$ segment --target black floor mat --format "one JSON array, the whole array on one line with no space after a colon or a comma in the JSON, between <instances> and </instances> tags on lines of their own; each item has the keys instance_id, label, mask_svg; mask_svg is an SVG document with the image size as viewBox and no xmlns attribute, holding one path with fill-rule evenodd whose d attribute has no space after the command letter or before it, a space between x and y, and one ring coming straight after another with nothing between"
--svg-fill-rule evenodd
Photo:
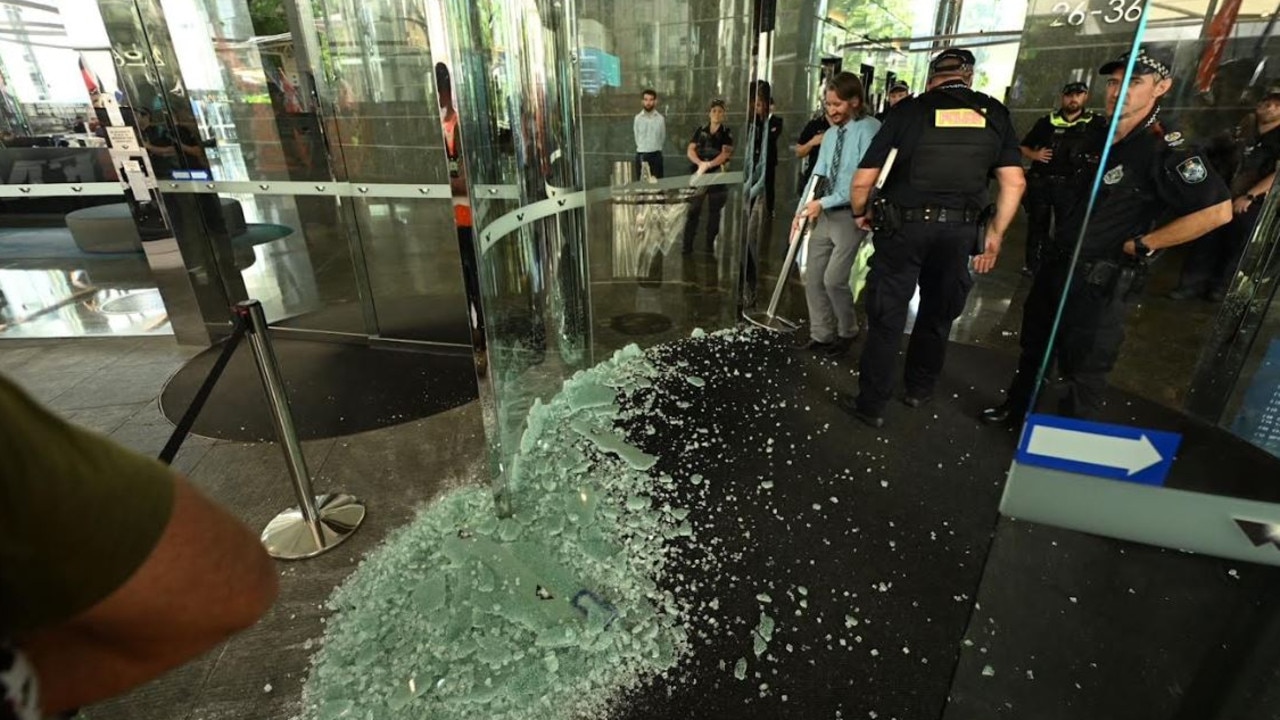
<instances>
[{"instance_id":1,"label":"black floor mat","mask_svg":"<svg viewBox=\"0 0 1280 720\"><path fill-rule=\"evenodd\" d=\"M1094 621L1113 631L1048 639L1043 597L1065 598L1061 587L1085 588L1104 566L1003 559L997 572L982 577L1016 435L975 421L980 409L999 400L1015 358L986 348L953 344L933 403L916 411L894 402L887 411L888 426L877 432L853 421L833 404L835 392L856 390L856 352L836 363L797 353L779 338L742 348L680 342L658 352L663 361L680 369L674 382L706 381L697 393L682 393L690 406L656 407L652 416L628 429L631 440L662 459L656 469L681 476L704 474L709 496L672 497L672 507L703 506L690 516L698 543L675 555L661 584L679 597L691 597L703 632L693 638L693 653L665 677L626 698L618 718L885 718L934 720L948 710L958 660L965 658L964 707L992 713L1016 693L1019 710L1001 717L1029 717L1058 703L1063 683L1044 686L1043 706L1035 683L1011 692L1032 666L1049 678L1083 666L1095 671L1103 654L1132 661L1146 641L1124 627L1151 629L1153 611L1177 625L1204 613L1203 594L1168 592L1159 604L1126 602L1126 617L1113 617L1117 604L1100 602ZM1254 497L1276 472L1277 461L1220 430L1148 401L1117 392L1110 403L1109 420L1187 433L1171 485L1207 489L1205 480L1231 476L1233 492ZM1114 682L1090 687L1092 698L1076 707L1103 709L1168 706L1170 683L1189 682L1204 650L1203 641L1157 645L1167 656L1144 669L1111 663ZM1134 565L1129 573L1159 575L1170 591L1184 581L1199 586L1206 567L1223 567L1221 561L1045 527L1058 557L1101 547ZM775 619L776 629L762 657L753 652L761 612ZM978 597L1003 600L998 617L980 612L980 629L968 626ZM985 664L999 664L1004 682L987 682ZM706 573L705 555L715 556L719 571ZM1025 595L1042 601L1022 608L1017 600ZM677 483L667 493L691 492L688 484ZM740 660L747 662L744 680L734 675ZM1122 704L1112 697L1120 686L1126 693ZM965 645L966 632L983 646Z\"/></svg>"},{"instance_id":2,"label":"black floor mat","mask_svg":"<svg viewBox=\"0 0 1280 720\"><path fill-rule=\"evenodd\" d=\"M632 427L629 437L662 458L658 470L702 473L710 487L709 499L672 501L672 506L705 505L691 516L700 545L678 554L663 584L693 599L707 633L693 639L694 651L667 681L631 695L619 717L628 718L937 718L941 714L992 530L1010 453L991 451L1008 441L973 419L972 405L995 394L1013 360L981 348L954 346L936 403L916 411L897 404L889 409L887 429L877 432L854 422L833 404L834 392L854 390L854 354L835 363L796 353L781 339L717 353L709 343L680 343L663 352L664 361L706 381L689 408L660 408L649 421L655 433ZM776 630L763 658L755 656L753 632L763 611L776 620ZM714 578L697 570L700 553L715 554L721 569ZM747 660L746 680L734 677L739 658ZM665 422L667 418L700 418L700 424Z\"/></svg>"},{"instance_id":3,"label":"black floor mat","mask_svg":"<svg viewBox=\"0 0 1280 720\"><path fill-rule=\"evenodd\" d=\"M366 431L419 419L460 405L477 398L475 373L470 354L441 354L378 348L362 345L311 341L274 337L273 344L286 385L299 438L306 440L334 437ZM193 427L194 434L221 439L248 441L276 440L263 387L247 340L241 342ZM177 424L223 348L217 345L194 358L171 378L160 399L162 412Z\"/></svg>"}]
</instances>

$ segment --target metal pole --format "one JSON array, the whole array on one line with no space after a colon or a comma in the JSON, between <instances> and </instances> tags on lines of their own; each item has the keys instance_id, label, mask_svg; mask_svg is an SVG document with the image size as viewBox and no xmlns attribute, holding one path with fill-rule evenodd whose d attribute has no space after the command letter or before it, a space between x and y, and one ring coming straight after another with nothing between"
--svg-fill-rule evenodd
<instances>
[{"instance_id":1,"label":"metal pole","mask_svg":"<svg viewBox=\"0 0 1280 720\"><path fill-rule=\"evenodd\" d=\"M789 237L788 251L772 294L768 308L762 313L757 309L743 314L744 319L757 326L767 329L782 332L793 332L801 326L797 323L777 315L778 307L792 266L798 254L807 244L807 240L814 223L805 219ZM802 193L802 205L816 197L820 177L811 175Z\"/></svg>"},{"instance_id":2,"label":"metal pole","mask_svg":"<svg viewBox=\"0 0 1280 720\"><path fill-rule=\"evenodd\" d=\"M237 303L235 311L244 325L267 397L277 438L284 452L298 504L297 508L290 508L277 515L263 532L262 540L271 556L281 559L300 559L318 555L340 543L352 534L363 520L365 513L364 505L354 497L343 494L327 494L319 497L315 496L301 446L298 439L278 362L268 335L268 325L261 305L256 299Z\"/></svg>"}]
</instances>

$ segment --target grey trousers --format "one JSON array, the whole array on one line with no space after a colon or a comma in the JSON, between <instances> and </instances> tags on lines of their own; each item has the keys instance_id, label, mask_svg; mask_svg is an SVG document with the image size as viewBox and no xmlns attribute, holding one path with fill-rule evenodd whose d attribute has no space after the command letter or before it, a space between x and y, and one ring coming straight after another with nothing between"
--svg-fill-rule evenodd
<instances>
[{"instance_id":1,"label":"grey trousers","mask_svg":"<svg viewBox=\"0 0 1280 720\"><path fill-rule=\"evenodd\" d=\"M850 286L850 275L858 249L867 233L857 228L847 207L831 212L823 211L809 238L805 284L811 337L818 342L830 343L838 338L853 338L859 331L854 306L854 300Z\"/></svg>"}]
</instances>

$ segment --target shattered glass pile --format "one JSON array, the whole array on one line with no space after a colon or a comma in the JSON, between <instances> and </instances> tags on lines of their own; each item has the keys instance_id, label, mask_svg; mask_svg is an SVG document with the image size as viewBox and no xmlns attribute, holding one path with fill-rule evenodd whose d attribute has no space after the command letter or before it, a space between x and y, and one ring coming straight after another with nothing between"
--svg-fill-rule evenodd
<instances>
[{"instance_id":1,"label":"shattered glass pile","mask_svg":"<svg viewBox=\"0 0 1280 720\"><path fill-rule=\"evenodd\" d=\"M620 692L672 667L688 646L680 600L658 586L671 538L693 536L686 509L654 501L652 491L679 483L700 484L701 478L646 473L657 460L629 443L615 427L617 421L650 414L656 369L634 344L592 370L578 373L549 404L534 403L509 480L515 515L497 519L488 489L462 489L443 498L371 556L330 601L334 612L304 695L304 717L320 720L343 718L488 718L571 717L604 712ZM625 413L617 401L632 399Z\"/></svg>"}]
</instances>

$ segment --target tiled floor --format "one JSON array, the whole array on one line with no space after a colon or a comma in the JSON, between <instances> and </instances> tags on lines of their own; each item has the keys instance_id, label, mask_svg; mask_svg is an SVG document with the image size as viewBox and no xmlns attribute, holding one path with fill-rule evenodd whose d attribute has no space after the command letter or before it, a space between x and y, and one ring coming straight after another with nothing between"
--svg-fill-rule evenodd
<instances>
[{"instance_id":1,"label":"tiled floor","mask_svg":"<svg viewBox=\"0 0 1280 720\"><path fill-rule=\"evenodd\" d=\"M317 491L342 490L366 500L370 512L364 526L345 545L321 557L296 563L280 563L281 593L278 603L258 625L182 668L127 695L85 710L82 716L96 720L198 720L291 717L305 676L312 641L323 633L324 600L371 548L414 515L416 508L449 487L481 481L485 453L478 408L474 403L429 418L364 434L303 443ZM178 347L172 338L94 338L69 341L0 341L0 371L66 418L146 454L157 455L174 428L158 410L157 397L167 378L199 349ZM283 456L275 444L236 443L191 436L174 463L192 482L254 528L262 528L276 512L294 503Z\"/></svg>"}]
</instances>

